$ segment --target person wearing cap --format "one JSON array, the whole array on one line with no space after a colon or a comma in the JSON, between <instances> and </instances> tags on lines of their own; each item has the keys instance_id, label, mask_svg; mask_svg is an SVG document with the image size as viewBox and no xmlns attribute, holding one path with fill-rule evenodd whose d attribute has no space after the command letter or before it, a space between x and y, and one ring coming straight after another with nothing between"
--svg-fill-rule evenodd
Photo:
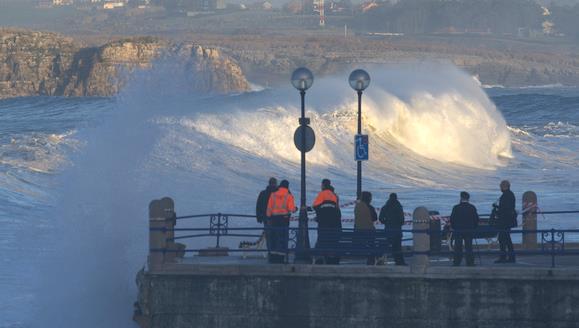
<instances>
[{"instance_id":1,"label":"person wearing cap","mask_svg":"<svg viewBox=\"0 0 579 328\"><path fill-rule=\"evenodd\" d=\"M267 228L268 234L265 234L270 241L268 244L270 250L269 255L269 263L283 263L288 250L289 228L290 215L298 210L295 204L294 198L289 189L289 182L286 180L282 180L277 190L270 195L267 206L266 213L268 223Z\"/></svg>"},{"instance_id":2,"label":"person wearing cap","mask_svg":"<svg viewBox=\"0 0 579 328\"><path fill-rule=\"evenodd\" d=\"M468 192L464 191L460 193L460 202L458 205L454 206L450 217L450 223L453 235L454 245L454 258L453 265L458 266L461 264L463 255L463 243L466 253L466 262L467 266L474 266L474 258L472 246L472 243L475 230L478 227L479 217L476 207L469 203L470 197Z\"/></svg>"},{"instance_id":3,"label":"person wearing cap","mask_svg":"<svg viewBox=\"0 0 579 328\"><path fill-rule=\"evenodd\" d=\"M321 185L321 190L314 201L312 206L316 213L316 218L318 225L318 239L316 245L317 248L324 249L335 249L337 245L342 228L341 219L341 211L339 205L339 200L329 179L323 179ZM331 252L325 252L324 261L327 264L339 264L340 258L336 256L331 256Z\"/></svg>"}]
</instances>

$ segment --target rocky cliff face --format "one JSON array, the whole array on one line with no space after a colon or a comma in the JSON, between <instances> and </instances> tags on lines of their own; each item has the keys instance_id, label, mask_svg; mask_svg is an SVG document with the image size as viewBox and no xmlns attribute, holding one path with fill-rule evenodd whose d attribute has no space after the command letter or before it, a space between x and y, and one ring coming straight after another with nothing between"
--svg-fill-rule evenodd
<instances>
[{"instance_id":1,"label":"rocky cliff face","mask_svg":"<svg viewBox=\"0 0 579 328\"><path fill-rule=\"evenodd\" d=\"M204 44L228 49L228 54L237 60L248 77L272 83L279 78L287 84L287 78L296 67L305 65L318 76L324 74L341 73L359 65L379 64L394 65L422 62L435 63L441 62L451 63L478 77L483 84L513 87L554 84L579 86L579 47L551 41L482 38L472 37L407 36L399 38L386 38L354 37L347 39L332 36L318 37L286 37L252 36L232 38L214 37L210 35L200 35Z\"/></svg>"},{"instance_id":2,"label":"rocky cliff face","mask_svg":"<svg viewBox=\"0 0 579 328\"><path fill-rule=\"evenodd\" d=\"M56 96L110 96L120 92L135 69L150 69L162 57L175 66L177 71L187 75L191 92L213 93L219 94L248 91L249 85L242 71L235 61L216 49L212 49L193 44L174 44L153 38L136 38L112 42L99 47L82 48L71 39L51 33L6 30L0 30L0 98L43 95Z\"/></svg>"}]
</instances>

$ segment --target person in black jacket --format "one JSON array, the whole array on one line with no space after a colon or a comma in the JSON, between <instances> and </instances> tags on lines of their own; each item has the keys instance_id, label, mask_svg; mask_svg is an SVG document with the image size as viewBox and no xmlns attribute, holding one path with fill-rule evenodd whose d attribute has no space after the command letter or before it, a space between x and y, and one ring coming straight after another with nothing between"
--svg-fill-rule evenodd
<instances>
[{"instance_id":1,"label":"person in black jacket","mask_svg":"<svg viewBox=\"0 0 579 328\"><path fill-rule=\"evenodd\" d=\"M268 185L265 190L262 190L259 194L256 204L256 214L257 222L265 224L267 217L266 213L267 209L268 202L270 195L278 189L277 183L277 179L272 176L269 180Z\"/></svg>"},{"instance_id":2,"label":"person in black jacket","mask_svg":"<svg viewBox=\"0 0 579 328\"><path fill-rule=\"evenodd\" d=\"M498 204L492 204L496 208L497 220L497 228L499 229L498 238L500 246L500 257L494 263L514 263L516 260L513 245L510 234L510 229L517 226L516 217L517 217L517 213L515 209L516 203L515 195L510 189L510 181L504 180L500 183L500 187L502 194L499 200Z\"/></svg>"},{"instance_id":3,"label":"person in black jacket","mask_svg":"<svg viewBox=\"0 0 579 328\"><path fill-rule=\"evenodd\" d=\"M271 194L278 189L277 183L277 179L273 177L269 179L268 185L265 189L260 192L256 202L256 218L258 223L262 223L264 226L264 233L266 237L266 244L269 250L271 245L270 240L272 238L267 238L268 233L267 232L268 222L266 213L269 199Z\"/></svg>"},{"instance_id":4,"label":"person in black jacket","mask_svg":"<svg viewBox=\"0 0 579 328\"><path fill-rule=\"evenodd\" d=\"M450 222L452 230L454 243L454 260L453 265L458 266L461 264L463 255L463 242L466 253L466 262L467 266L474 266L474 258L472 246L474 231L478 226L479 218L476 207L469 203L470 196L468 192L460 192L460 203L453 208L450 218Z\"/></svg>"},{"instance_id":5,"label":"person in black jacket","mask_svg":"<svg viewBox=\"0 0 579 328\"><path fill-rule=\"evenodd\" d=\"M404 215L403 208L400 202L398 201L396 193L391 193L388 200L382 208L379 215L379 221L385 225L385 230L388 239L388 243L392 250L392 254L396 265L406 265L402 253L402 227L404 224Z\"/></svg>"}]
</instances>

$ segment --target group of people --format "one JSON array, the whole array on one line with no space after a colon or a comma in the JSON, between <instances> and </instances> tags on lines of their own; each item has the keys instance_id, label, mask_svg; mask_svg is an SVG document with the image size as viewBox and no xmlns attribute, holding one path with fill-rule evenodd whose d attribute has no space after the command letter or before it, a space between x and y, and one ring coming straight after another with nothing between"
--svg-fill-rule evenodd
<instances>
[{"instance_id":1,"label":"group of people","mask_svg":"<svg viewBox=\"0 0 579 328\"><path fill-rule=\"evenodd\" d=\"M295 200L289 189L289 184L288 180L282 180L277 186L277 179L270 178L267 188L260 192L256 204L256 217L258 222L264 224L268 254L269 263L283 263L287 253L289 235L289 226L291 215L298 210L295 204ZM402 253L402 227L404 223L404 214L402 206L393 192L378 216L375 209L371 204L372 200L372 194L366 191L361 193L360 200L356 203L355 212L355 224L354 229L358 231L375 231L375 221L379 220L384 224L389 236L388 241L391 245L393 256L397 265L405 265ZM311 207L306 210L314 210L316 215L318 238L315 247L324 248L331 248L338 243L342 226L340 205L339 198L329 179L322 179L321 188ZM328 251L323 254L322 262L326 264L339 264L340 260L339 254ZM368 259L368 264L373 264L375 260L374 256Z\"/></svg>"},{"instance_id":2,"label":"group of people","mask_svg":"<svg viewBox=\"0 0 579 328\"><path fill-rule=\"evenodd\" d=\"M267 188L259 193L256 205L256 215L258 222L263 223L265 232L268 251L268 259L270 263L283 263L288 253L289 227L291 215L298 210L287 180L282 180L278 186L276 178L270 178ZM402 227L404 223L404 210L395 193L391 193L378 215L372 204L372 193L363 190L354 208L354 231L366 231L370 233L375 231L375 222L380 221L384 226L389 247L396 265L405 265L402 249ZM474 266L474 258L472 245L479 222L479 217L476 207L470 203L470 194L463 191L460 195L460 203L453 208L450 218L450 228L453 234L454 248L454 258L453 265L457 266L461 264L463 256L463 247L466 254L466 266ZM318 227L318 239L315 247L325 247L335 245L339 240L339 233L342 229L341 213L339 199L329 179L322 179L321 188L311 207L306 208L315 210ZM495 263L515 263L515 255L509 229L516 226L515 196L511 190L509 181L504 180L500 184L502 195L495 204L491 220L498 231L501 254ZM339 264L340 260L339 254L334 254L330 251L323 254L323 262L327 264ZM369 256L366 263L372 266L376 261L375 256Z\"/></svg>"},{"instance_id":3,"label":"group of people","mask_svg":"<svg viewBox=\"0 0 579 328\"><path fill-rule=\"evenodd\" d=\"M463 256L463 244L466 254L466 266L474 266L474 257L472 244L479 221L479 216L476 207L470 203L470 194L464 191L460 193L460 203L453 208L450 218L450 226L454 243L454 258L453 265L458 266L461 264ZM516 259L512 241L510 234L510 230L517 226L517 222L516 201L514 193L510 190L511 185L509 181L503 180L500 184L501 195L497 202L493 204L493 209L490 220L490 227L497 230L500 250L500 256L494 263L515 263Z\"/></svg>"}]
</instances>

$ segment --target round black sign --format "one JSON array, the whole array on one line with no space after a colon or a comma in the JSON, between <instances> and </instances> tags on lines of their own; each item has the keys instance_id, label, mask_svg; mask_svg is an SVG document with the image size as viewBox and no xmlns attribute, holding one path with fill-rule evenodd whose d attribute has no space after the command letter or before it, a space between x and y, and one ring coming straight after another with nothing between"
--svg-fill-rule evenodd
<instances>
[{"instance_id":1,"label":"round black sign","mask_svg":"<svg viewBox=\"0 0 579 328\"><path fill-rule=\"evenodd\" d=\"M315 134L313 129L309 126L304 125L297 128L294 134L294 143L297 149L301 151L302 151L302 136L304 132L302 131L305 131L305 147L304 152L308 152L312 150L315 144Z\"/></svg>"}]
</instances>

